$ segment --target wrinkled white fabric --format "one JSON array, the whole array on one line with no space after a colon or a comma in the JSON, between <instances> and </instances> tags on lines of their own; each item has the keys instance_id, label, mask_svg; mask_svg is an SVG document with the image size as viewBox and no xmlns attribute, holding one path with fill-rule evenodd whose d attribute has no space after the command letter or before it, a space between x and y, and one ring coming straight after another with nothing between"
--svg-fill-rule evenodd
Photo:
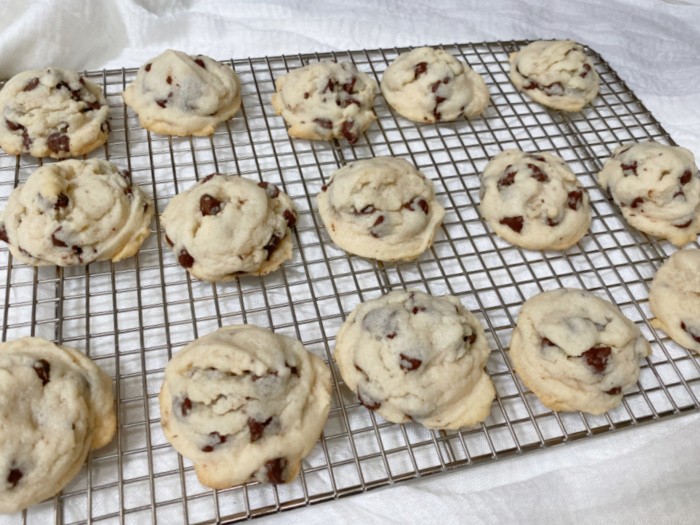
<instances>
[{"instance_id":1,"label":"wrinkled white fabric","mask_svg":"<svg viewBox=\"0 0 700 525\"><path fill-rule=\"evenodd\" d=\"M78 69L136 67L169 47L222 59L336 50L476 42L491 40L570 38L590 46L604 57L678 143L700 156L700 1L624 0L588 0L549 2L537 0L484 1L466 0L421 1L333 0L249 1L200 0L46 1L0 0L0 78L7 78L18 71L50 65ZM486 465L399 484L395 486L262 519L261 523L547 523L685 523L698 522L700 483L700 415L696 414L614 433Z\"/></svg>"}]
</instances>

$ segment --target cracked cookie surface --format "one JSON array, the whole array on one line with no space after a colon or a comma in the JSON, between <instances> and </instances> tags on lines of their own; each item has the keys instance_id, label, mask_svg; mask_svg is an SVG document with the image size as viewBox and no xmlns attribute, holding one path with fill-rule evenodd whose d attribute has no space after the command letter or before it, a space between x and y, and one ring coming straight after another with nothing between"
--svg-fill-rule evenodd
<instances>
[{"instance_id":1,"label":"cracked cookie surface","mask_svg":"<svg viewBox=\"0 0 700 525\"><path fill-rule=\"evenodd\" d=\"M349 62L333 62L323 61L292 70L286 75L275 79L276 91L272 96L272 104L277 114L282 116L286 123L288 132L291 137L315 140L330 140L334 138L345 138L353 145L376 118L373 106L377 88L376 82Z\"/></svg>"},{"instance_id":2,"label":"cracked cookie surface","mask_svg":"<svg viewBox=\"0 0 700 525\"><path fill-rule=\"evenodd\" d=\"M70 266L105 260L118 261L135 254L150 232L150 221L154 212L154 206L150 199L131 179L130 173L106 161L95 159L84 160L68 160L44 165L33 172L24 184L18 186L10 195L0 223L0 240L6 241L13 256L29 265L42 266L47 265Z\"/></svg>"},{"instance_id":3,"label":"cracked cookie surface","mask_svg":"<svg viewBox=\"0 0 700 525\"><path fill-rule=\"evenodd\" d=\"M161 216L161 224L165 233L165 240L175 253L179 264L199 279L216 282L230 280L244 274L264 275L275 270L292 256L292 239L291 228L296 224L297 216L292 200L272 183L258 182L232 175L212 174L202 179L187 190L173 197Z\"/></svg>"},{"instance_id":4,"label":"cracked cookie surface","mask_svg":"<svg viewBox=\"0 0 700 525\"><path fill-rule=\"evenodd\" d=\"M339 247L353 254L385 261L414 259L430 247L444 215L444 209L436 200L432 183L425 175L404 159L392 157L376 157L352 162L336 171L317 197L319 213L332 239Z\"/></svg>"},{"instance_id":5,"label":"cracked cookie surface","mask_svg":"<svg viewBox=\"0 0 700 525\"><path fill-rule=\"evenodd\" d=\"M591 212L588 194L562 159L549 153L526 153L519 150L506 150L495 156L487 165L483 173L480 194L481 200L479 208L482 215L498 235L515 245L534 250L563 250L577 243L588 231L591 219Z\"/></svg>"},{"instance_id":6,"label":"cracked cookie surface","mask_svg":"<svg viewBox=\"0 0 700 525\"><path fill-rule=\"evenodd\" d=\"M422 47L400 55L391 63L382 76L381 85L382 92L389 105L402 116L412 121L432 123L442 121L452 121L461 116L468 118L479 116L489 104L489 91L482 77L467 65L441 49Z\"/></svg>"},{"instance_id":7,"label":"cracked cookie surface","mask_svg":"<svg viewBox=\"0 0 700 525\"><path fill-rule=\"evenodd\" d=\"M8 81L0 92L0 145L8 155L18 155L26 153L39 158L48 157L59 159L84 155L105 143L109 133L109 108L101 87L73 71L56 68L48 68L41 70L31 70L17 74Z\"/></svg>"},{"instance_id":8,"label":"cracked cookie surface","mask_svg":"<svg viewBox=\"0 0 700 525\"><path fill-rule=\"evenodd\" d=\"M535 41L510 55L510 78L516 88L540 104L554 109L571 112L579 111L597 96L600 82L599 77L592 62L578 43L567 40L556 40L554 41Z\"/></svg>"},{"instance_id":9,"label":"cracked cookie surface","mask_svg":"<svg viewBox=\"0 0 700 525\"><path fill-rule=\"evenodd\" d=\"M614 305L585 290L573 289L559 289L541 293L528 299L523 305L511 339L509 355L516 371L524 383L546 407L556 411L582 411L594 414L601 414L621 404L624 390L635 385L640 371L639 360L651 354L650 346L637 326L623 315Z\"/></svg>"},{"instance_id":10,"label":"cracked cookie surface","mask_svg":"<svg viewBox=\"0 0 700 525\"><path fill-rule=\"evenodd\" d=\"M301 460L311 451L320 436L329 412L331 383L330 370L318 356L307 351L299 341L253 325L227 326L192 342L179 351L168 364L160 393L161 423L167 439L179 453L193 461L198 478L202 484L214 488L225 488L252 480L274 483L285 483L293 480L299 472Z\"/></svg>"},{"instance_id":11,"label":"cracked cookie surface","mask_svg":"<svg viewBox=\"0 0 700 525\"><path fill-rule=\"evenodd\" d=\"M106 374L86 356L75 350L40 338L25 337L0 344L0 444L0 513L16 512L56 494L75 477L81 468L90 450L104 446L111 441L116 429L116 418L110 377Z\"/></svg>"},{"instance_id":12,"label":"cracked cookie surface","mask_svg":"<svg viewBox=\"0 0 700 525\"><path fill-rule=\"evenodd\" d=\"M677 246L682 246L695 240L700 232L700 176L692 153L684 148L649 142L625 144L617 148L597 175L598 182L620 208L624 217L631 226L652 236L667 239Z\"/></svg>"},{"instance_id":13,"label":"cracked cookie surface","mask_svg":"<svg viewBox=\"0 0 700 525\"><path fill-rule=\"evenodd\" d=\"M168 50L143 65L139 70L134 81L123 92L124 101L137 114L142 127L155 133L180 136L204 136L213 134L217 125L233 117L241 106L240 80L232 68L203 55L189 55L180 51Z\"/></svg>"},{"instance_id":14,"label":"cracked cookie surface","mask_svg":"<svg viewBox=\"0 0 700 525\"><path fill-rule=\"evenodd\" d=\"M361 303L351 313L341 327L336 339L334 357L346 386L356 394L361 404L393 423L416 422L431 429L456 429L477 424L488 417L495 394L491 380L484 368L490 352L483 330L478 320L453 296L436 297L419 291L393 291L381 297Z\"/></svg>"}]
</instances>

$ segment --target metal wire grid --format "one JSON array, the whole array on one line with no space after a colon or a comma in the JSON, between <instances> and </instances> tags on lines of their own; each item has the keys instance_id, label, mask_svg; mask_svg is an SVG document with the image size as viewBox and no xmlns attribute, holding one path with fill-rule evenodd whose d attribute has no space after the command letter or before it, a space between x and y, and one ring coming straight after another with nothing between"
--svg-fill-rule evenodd
<instances>
[{"instance_id":1,"label":"metal wire grid","mask_svg":"<svg viewBox=\"0 0 700 525\"><path fill-rule=\"evenodd\" d=\"M322 59L349 60L378 80L387 66L404 48L274 57L228 61L242 79L243 110L209 138L168 138L141 130L133 113L125 108L119 95L136 73L131 69L86 73L103 86L111 108L112 134L104 150L95 153L131 170L133 179L152 195L160 213L172 196L215 170L276 183L293 198L299 212L293 260L272 275L213 285L189 278L158 234L159 222L137 256L117 264L99 263L79 268L31 268L14 262L6 249L0 250L0 279L3 283L2 340L33 334L80 348L115 378L119 423L114 443L91 454L86 466L59 496L7 520L26 523L143 522L188 523L239 520L319 502L416 477L478 464L700 409L700 367L696 358L649 326L648 283L673 248L629 229L592 177L619 142L650 139L671 144L672 140L599 54L589 49L601 78L601 95L582 113L567 115L546 110L516 92L507 78L507 55L526 41L443 46L485 76L493 102L483 117L468 121L418 126L393 114L380 96L375 105L379 120L356 145L291 140L269 103L275 79L296 67ZM344 386L334 366L332 410L320 441L304 463L299 480L285 486L253 483L215 492L198 484L191 465L170 447L160 429L157 396L168 359L184 344L225 324L254 323L297 338L310 350L330 361L336 330L355 305L396 288L416 288L435 294L453 293L484 323L492 352L487 366L498 393L490 417L476 429L434 433L415 424L391 425L364 408ZM538 292L565 286L587 288L617 304L652 343L653 355L644 362L636 391L625 395L622 406L602 416L552 412L544 408L512 372L506 350L522 302ZM447 215L433 248L412 263L384 264L348 255L332 244L315 211L315 196L334 170L351 160L385 154L406 157L432 178ZM492 234L477 213L479 174L491 156L510 147L551 151L564 158L590 193L593 212L590 234L566 253L534 252L514 247ZM0 156L0 200L38 166L32 158Z\"/></svg>"}]
</instances>

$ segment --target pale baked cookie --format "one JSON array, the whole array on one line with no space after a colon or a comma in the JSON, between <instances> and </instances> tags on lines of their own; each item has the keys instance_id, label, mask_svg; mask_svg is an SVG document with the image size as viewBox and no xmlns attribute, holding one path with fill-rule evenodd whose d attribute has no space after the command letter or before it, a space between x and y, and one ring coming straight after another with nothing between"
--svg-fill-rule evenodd
<instances>
[{"instance_id":1,"label":"pale baked cookie","mask_svg":"<svg viewBox=\"0 0 700 525\"><path fill-rule=\"evenodd\" d=\"M106 374L86 356L75 350L39 338L25 337L0 344L0 454L0 513L16 512L56 494L73 479L81 468L90 450L102 447L111 441L116 429L116 418L110 377Z\"/></svg>"},{"instance_id":2,"label":"pale baked cookie","mask_svg":"<svg viewBox=\"0 0 700 525\"><path fill-rule=\"evenodd\" d=\"M665 238L680 247L695 240L700 230L700 180L693 154L685 148L669 146L651 142L623 144L616 149L597 175L598 182L611 196L621 210L624 217L631 226L654 237Z\"/></svg>"},{"instance_id":3,"label":"pale baked cookie","mask_svg":"<svg viewBox=\"0 0 700 525\"><path fill-rule=\"evenodd\" d=\"M421 47L400 55L391 63L382 76L381 85L382 93L391 107L402 116L412 121L433 123L440 121L452 121L463 115L468 118L480 115L489 104L489 94L487 86L482 77L467 65L440 48Z\"/></svg>"},{"instance_id":4,"label":"pale baked cookie","mask_svg":"<svg viewBox=\"0 0 700 525\"><path fill-rule=\"evenodd\" d=\"M525 93L538 103L559 110L571 112L579 111L597 96L600 81L593 64L580 45L570 40L560 40L558 41L535 41L510 55L510 78L517 89Z\"/></svg>"},{"instance_id":5,"label":"pale baked cookie","mask_svg":"<svg viewBox=\"0 0 700 525\"><path fill-rule=\"evenodd\" d=\"M141 126L155 133L180 136L205 136L213 134L217 125L231 118L239 110L241 103L240 82L238 77L231 68L203 55L191 56L179 51L167 50L139 68L135 79L123 92L124 101L138 115Z\"/></svg>"},{"instance_id":6,"label":"pale baked cookie","mask_svg":"<svg viewBox=\"0 0 700 525\"><path fill-rule=\"evenodd\" d=\"M377 89L376 82L349 62L331 62L326 61L312 64L293 70L286 75L275 79L276 91L272 96L272 104L277 114L282 116L287 125L289 135L293 137L314 140L327 140L343 137L353 145L376 118L373 105Z\"/></svg>"},{"instance_id":7,"label":"pale baked cookie","mask_svg":"<svg viewBox=\"0 0 700 525\"><path fill-rule=\"evenodd\" d=\"M13 256L28 264L38 266L55 264L61 266L88 264L94 261L110 260L115 262L134 255L150 232L150 222L154 212L153 202L131 179L130 173L106 161L95 159L81 160L68 160L44 165L33 172L24 184L18 186L10 195L0 223L0 239L7 243Z\"/></svg>"},{"instance_id":8,"label":"pale baked cookie","mask_svg":"<svg viewBox=\"0 0 700 525\"><path fill-rule=\"evenodd\" d=\"M594 414L601 414L619 405L625 389L634 385L638 378L640 369L639 360L651 354L650 346L636 325L629 320L612 304L585 290L573 289L559 289L538 294L524 302L513 333L510 348L510 358L523 383L535 394L546 407L556 411L582 411Z\"/></svg>"},{"instance_id":9,"label":"pale baked cookie","mask_svg":"<svg viewBox=\"0 0 700 525\"><path fill-rule=\"evenodd\" d=\"M50 68L41 70L31 70L17 74L6 83L0 93L0 145L10 156L28 153L36 157L51 157L56 159L84 155L105 143L110 129L108 124L109 108L101 87L86 79L76 72L57 68Z\"/></svg>"},{"instance_id":10,"label":"pale baked cookie","mask_svg":"<svg viewBox=\"0 0 700 525\"><path fill-rule=\"evenodd\" d=\"M393 423L413 421L431 429L456 429L478 424L488 417L496 393L492 383L484 368L490 352L483 330L478 320L453 296L435 297L419 291L393 291L381 297L359 304L346 319L337 336L334 357L346 386L356 394L361 404Z\"/></svg>"},{"instance_id":11,"label":"pale baked cookie","mask_svg":"<svg viewBox=\"0 0 700 525\"><path fill-rule=\"evenodd\" d=\"M254 181L231 175L213 174L206 177L184 192L173 197L161 217L166 242L172 247L179 263L194 276L203 280L217 282L230 280L242 274L264 275L275 270L292 256L292 237L290 228L295 225L297 217L294 206L290 198L271 183Z\"/></svg>"},{"instance_id":12,"label":"pale baked cookie","mask_svg":"<svg viewBox=\"0 0 700 525\"><path fill-rule=\"evenodd\" d=\"M227 326L194 341L178 352L168 364L160 393L161 423L166 437L176 450L193 462L199 481L210 488L224 488L254 480L273 483L291 482L299 472L301 461L313 448L321 433L329 412L331 381L330 370L320 358L306 350L299 341L252 325Z\"/></svg>"},{"instance_id":13,"label":"pale baked cookie","mask_svg":"<svg viewBox=\"0 0 700 525\"><path fill-rule=\"evenodd\" d=\"M519 150L506 150L497 155L488 163L483 174L480 192L480 212L497 234L515 245L534 250L563 250L577 243L588 231L591 219L591 212L588 194L562 159L554 155L546 153L525 153Z\"/></svg>"},{"instance_id":14,"label":"pale baked cookie","mask_svg":"<svg viewBox=\"0 0 700 525\"><path fill-rule=\"evenodd\" d=\"M659 268L651 284L649 296L649 304L652 312L656 317L650 321L654 327L662 329L678 344L700 354L700 249L685 249L676 252Z\"/></svg>"},{"instance_id":15,"label":"pale baked cookie","mask_svg":"<svg viewBox=\"0 0 700 525\"><path fill-rule=\"evenodd\" d=\"M406 160L392 157L377 157L352 162L337 170L317 198L319 213L333 241L339 246L350 253L383 261L406 260L414 259L431 246L436 232L440 227L444 213L443 207L436 201L432 182Z\"/></svg>"}]
</instances>

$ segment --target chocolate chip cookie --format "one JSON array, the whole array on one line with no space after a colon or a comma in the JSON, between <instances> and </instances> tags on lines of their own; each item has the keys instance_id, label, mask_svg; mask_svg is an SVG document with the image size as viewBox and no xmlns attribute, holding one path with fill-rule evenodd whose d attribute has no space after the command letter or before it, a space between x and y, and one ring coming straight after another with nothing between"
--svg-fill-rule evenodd
<instances>
[{"instance_id":1,"label":"chocolate chip cookie","mask_svg":"<svg viewBox=\"0 0 700 525\"><path fill-rule=\"evenodd\" d=\"M110 377L83 354L68 347L59 346L41 338L25 337L0 344L0 464L0 513L17 512L56 494L73 479L81 468L90 450L102 447L111 441L116 429L116 419Z\"/></svg>"},{"instance_id":2,"label":"chocolate chip cookie","mask_svg":"<svg viewBox=\"0 0 700 525\"><path fill-rule=\"evenodd\" d=\"M319 213L333 241L349 253L385 261L413 260L430 247L444 215L444 209L436 200L432 183L425 175L404 159L391 157L377 157L352 162L336 171L317 197Z\"/></svg>"},{"instance_id":3,"label":"chocolate chip cookie","mask_svg":"<svg viewBox=\"0 0 700 525\"><path fill-rule=\"evenodd\" d=\"M510 77L515 87L540 104L555 109L570 112L579 111L597 96L600 82L593 64L580 45L570 40L556 40L552 41L535 41L510 55Z\"/></svg>"},{"instance_id":4,"label":"chocolate chip cookie","mask_svg":"<svg viewBox=\"0 0 700 525\"><path fill-rule=\"evenodd\" d=\"M650 346L637 326L629 320L612 304L587 291L578 289L559 289L538 294L524 302L513 333L509 353L515 369L524 383L546 407L556 411L582 411L594 414L601 414L621 404L624 390L636 384L640 369L639 360L651 354Z\"/></svg>"},{"instance_id":5,"label":"chocolate chip cookie","mask_svg":"<svg viewBox=\"0 0 700 525\"><path fill-rule=\"evenodd\" d=\"M669 146L652 142L626 144L617 148L597 175L597 179L602 188L608 191L614 201L620 208L624 217L631 226L654 237L665 238L677 246L682 246L695 240L700 230L700 179L693 154L685 148Z\"/></svg>"},{"instance_id":6,"label":"chocolate chip cookie","mask_svg":"<svg viewBox=\"0 0 700 525\"><path fill-rule=\"evenodd\" d=\"M289 136L313 140L330 140L336 138L345 138L353 145L376 118L373 105L377 89L376 82L349 62L334 62L324 61L295 69L275 81L276 91L272 96L272 104L277 114L282 116L287 125Z\"/></svg>"},{"instance_id":7,"label":"chocolate chip cookie","mask_svg":"<svg viewBox=\"0 0 700 525\"><path fill-rule=\"evenodd\" d=\"M577 243L587 233L591 219L591 213L588 194L562 159L549 153L526 153L519 150L506 150L494 157L485 168L480 191L481 201L479 206L480 212L497 234L513 244L532 250L563 250Z\"/></svg>"},{"instance_id":8,"label":"chocolate chip cookie","mask_svg":"<svg viewBox=\"0 0 700 525\"><path fill-rule=\"evenodd\" d=\"M193 461L198 478L202 484L214 488L224 488L254 480L273 483L285 483L293 480L299 471L301 461L313 448L321 433L329 412L331 381L330 371L321 359L304 348L299 341L252 325L227 326L194 341L178 352L168 364L160 393L161 423L166 437L178 452Z\"/></svg>"},{"instance_id":9,"label":"chocolate chip cookie","mask_svg":"<svg viewBox=\"0 0 700 525\"><path fill-rule=\"evenodd\" d=\"M341 327L336 339L334 356L346 386L356 394L361 404L393 423L416 422L430 429L456 429L477 424L488 417L495 394L495 389L484 368L490 353L483 330L478 320L462 306L458 299L451 296L435 297L419 291L392 291L384 296L362 303L353 310Z\"/></svg>"},{"instance_id":10,"label":"chocolate chip cookie","mask_svg":"<svg viewBox=\"0 0 700 525\"><path fill-rule=\"evenodd\" d=\"M203 55L191 56L180 51L167 50L142 66L139 70L134 81L123 92L124 101L138 115L141 126L155 133L180 136L205 136L213 134L217 125L233 117L241 105L240 80L231 68Z\"/></svg>"},{"instance_id":11,"label":"chocolate chip cookie","mask_svg":"<svg viewBox=\"0 0 700 525\"><path fill-rule=\"evenodd\" d=\"M651 310L656 317L651 321L652 325L663 330L678 344L700 354L700 249L685 249L676 252L659 268L651 284L649 296L649 303Z\"/></svg>"},{"instance_id":12,"label":"chocolate chip cookie","mask_svg":"<svg viewBox=\"0 0 700 525\"><path fill-rule=\"evenodd\" d=\"M37 266L51 265L66 266L88 264L94 261L110 260L115 262L134 255L150 232L150 222L154 212L154 206L150 199L131 179L130 173L106 161L95 159L81 160L68 160L44 165L33 172L24 184L18 186L10 195L0 223L0 239L6 242L12 255L20 261Z\"/></svg>"},{"instance_id":13,"label":"chocolate chip cookie","mask_svg":"<svg viewBox=\"0 0 700 525\"><path fill-rule=\"evenodd\" d=\"M489 104L489 91L482 77L467 65L445 51L428 47L421 47L400 55L391 63L382 76L381 85L382 92L389 105L402 116L412 121L432 123L442 121L452 121L461 116L469 118L480 115Z\"/></svg>"},{"instance_id":14,"label":"chocolate chip cookie","mask_svg":"<svg viewBox=\"0 0 700 525\"><path fill-rule=\"evenodd\" d=\"M41 70L31 70L20 73L11 78L0 91L0 145L8 155L29 154L39 158L50 157L58 159L84 155L105 143L109 133L109 108L101 87L83 77L76 72L57 68L48 68Z\"/></svg>"},{"instance_id":15,"label":"chocolate chip cookie","mask_svg":"<svg viewBox=\"0 0 700 525\"><path fill-rule=\"evenodd\" d=\"M231 280L240 275L264 275L276 269L292 256L292 237L290 228L296 224L297 216L292 200L274 184L265 182L256 182L233 175L213 174L204 178L187 190L172 199L161 216L166 241L172 248L180 265L199 279L216 282Z\"/></svg>"}]
</instances>

